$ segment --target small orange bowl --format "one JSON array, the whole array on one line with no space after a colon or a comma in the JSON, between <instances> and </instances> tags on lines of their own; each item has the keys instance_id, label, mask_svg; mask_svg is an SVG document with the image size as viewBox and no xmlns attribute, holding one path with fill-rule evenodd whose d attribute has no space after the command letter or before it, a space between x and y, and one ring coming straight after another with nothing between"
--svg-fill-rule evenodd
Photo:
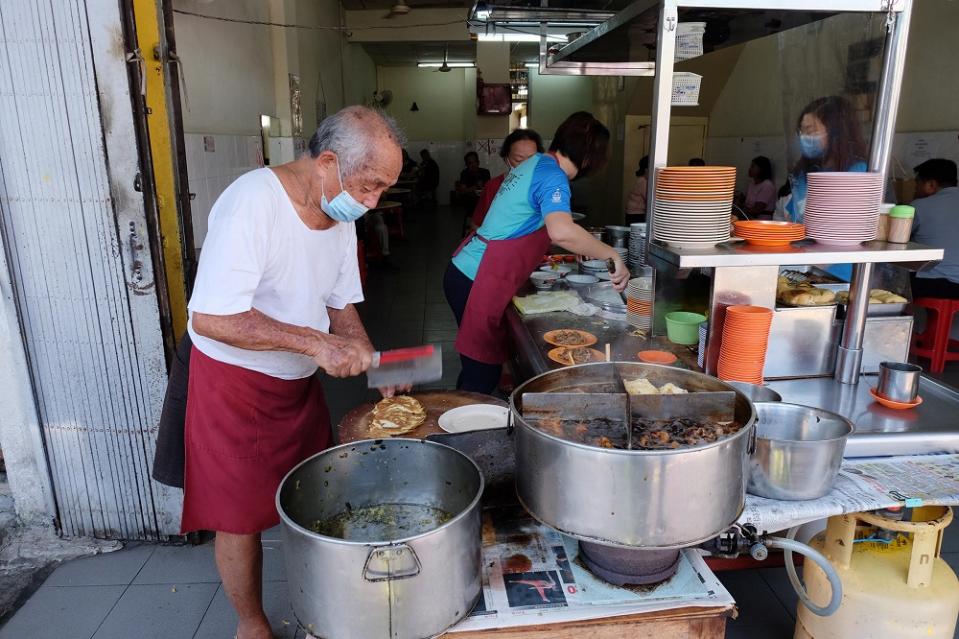
<instances>
[{"instance_id":1,"label":"small orange bowl","mask_svg":"<svg viewBox=\"0 0 959 639\"><path fill-rule=\"evenodd\" d=\"M877 402L886 407L897 410L905 410L915 408L924 402L921 397L917 396L916 401L912 403L897 402L880 396L875 388L870 388L870 393Z\"/></svg>"},{"instance_id":2,"label":"small orange bowl","mask_svg":"<svg viewBox=\"0 0 959 639\"><path fill-rule=\"evenodd\" d=\"M668 365L677 362L677 356L674 354L666 351L656 350L646 350L638 352L637 357L642 361L648 363Z\"/></svg>"}]
</instances>

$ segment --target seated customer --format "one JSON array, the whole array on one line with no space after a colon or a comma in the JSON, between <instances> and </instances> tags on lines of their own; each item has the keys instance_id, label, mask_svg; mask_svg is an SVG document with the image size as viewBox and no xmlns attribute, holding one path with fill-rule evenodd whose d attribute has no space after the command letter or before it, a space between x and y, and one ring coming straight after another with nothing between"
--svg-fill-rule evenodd
<instances>
[{"instance_id":1,"label":"seated customer","mask_svg":"<svg viewBox=\"0 0 959 639\"><path fill-rule=\"evenodd\" d=\"M959 299L959 189L957 185L957 166L955 162L945 159L930 159L915 167L916 179L916 199L911 203L915 208L915 217L913 221L912 240L917 243L944 249L943 261L931 263L912 277L913 296Z\"/></svg>"},{"instance_id":2,"label":"seated customer","mask_svg":"<svg viewBox=\"0 0 959 639\"><path fill-rule=\"evenodd\" d=\"M776 208L777 198L777 190L773 180L772 166L769 158L762 156L756 156L751 162L748 172L750 180L745 194L741 193L737 195L737 203L751 220L762 216L770 218Z\"/></svg>"},{"instance_id":3,"label":"seated customer","mask_svg":"<svg viewBox=\"0 0 959 639\"><path fill-rule=\"evenodd\" d=\"M480 167L478 153L471 151L464 156L465 167L461 172L460 177L456 184L457 191L474 191L482 188L491 178L491 174L487 169Z\"/></svg>"},{"instance_id":4,"label":"seated customer","mask_svg":"<svg viewBox=\"0 0 959 639\"><path fill-rule=\"evenodd\" d=\"M507 172L496 177L487 182L483 189L472 215L471 225L473 230L481 226L498 191L505 178L510 172L535 154L545 152L541 137L536 131L529 129L516 129L505 138L499 154L507 166Z\"/></svg>"},{"instance_id":5,"label":"seated customer","mask_svg":"<svg viewBox=\"0 0 959 639\"><path fill-rule=\"evenodd\" d=\"M403 148L402 150L403 164L401 172L401 177L406 176L414 176L418 169L417 164L408 153L407 149Z\"/></svg>"},{"instance_id":6,"label":"seated customer","mask_svg":"<svg viewBox=\"0 0 959 639\"><path fill-rule=\"evenodd\" d=\"M421 161L419 168L419 175L416 190L418 195L422 198L428 199L435 203L436 200L435 193L439 183L440 175L438 164L431 157L430 153L426 148L420 151Z\"/></svg>"},{"instance_id":7,"label":"seated customer","mask_svg":"<svg viewBox=\"0 0 959 639\"><path fill-rule=\"evenodd\" d=\"M640 159L637 171L635 172L636 178L627 199L626 208L626 224L646 222L648 181L648 172L649 158L647 154Z\"/></svg>"},{"instance_id":8,"label":"seated customer","mask_svg":"<svg viewBox=\"0 0 959 639\"><path fill-rule=\"evenodd\" d=\"M480 167L478 153L471 151L464 156L465 167L461 172L460 177L455 184L455 190L456 200L462 207L467 217L473 213L479 199L479 192L491 178L490 172L484 168Z\"/></svg>"}]
</instances>

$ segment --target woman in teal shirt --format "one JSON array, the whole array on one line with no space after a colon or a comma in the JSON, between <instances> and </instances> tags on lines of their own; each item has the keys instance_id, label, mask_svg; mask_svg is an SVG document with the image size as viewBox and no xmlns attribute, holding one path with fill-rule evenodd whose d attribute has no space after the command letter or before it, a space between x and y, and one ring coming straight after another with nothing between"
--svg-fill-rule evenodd
<instances>
[{"instance_id":1,"label":"woman in teal shirt","mask_svg":"<svg viewBox=\"0 0 959 639\"><path fill-rule=\"evenodd\" d=\"M791 199L784 208L790 221L803 223L807 191L807 174L815 172L864 172L868 170L866 162L867 148L863 138L861 126L850 103L840 96L829 96L814 100L804 108L796 124L801 156L790 175ZM837 264L826 268L832 273L848 281L851 277L852 270L850 264Z\"/></svg>"},{"instance_id":2,"label":"woman in teal shirt","mask_svg":"<svg viewBox=\"0 0 959 639\"><path fill-rule=\"evenodd\" d=\"M607 128L589 113L579 112L570 116L556 131L548 153L534 155L511 171L498 191L483 224L455 252L444 278L444 292L459 326L455 347L461 358L462 370L457 389L490 394L498 385L502 365L508 356L503 314L513 298L553 243L575 254L613 260L616 266L610 278L618 290L624 289L630 273L616 250L598 240L571 220L570 181L601 171L607 162L609 133Z\"/></svg>"}]
</instances>

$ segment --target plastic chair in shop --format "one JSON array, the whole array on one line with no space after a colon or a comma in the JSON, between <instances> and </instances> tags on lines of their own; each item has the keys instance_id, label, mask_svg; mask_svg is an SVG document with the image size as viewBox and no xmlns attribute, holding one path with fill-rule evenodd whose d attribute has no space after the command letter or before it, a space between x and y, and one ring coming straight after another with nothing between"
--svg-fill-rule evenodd
<instances>
[{"instance_id":1,"label":"plastic chair in shop","mask_svg":"<svg viewBox=\"0 0 959 639\"><path fill-rule=\"evenodd\" d=\"M927 313L927 321L925 330L921 333L914 335L912 339L911 352L915 357L930 359L930 365L929 370L934 373L942 373L947 361L959 361L959 341L950 339L950 332L954 316L959 310L959 300L940 298L922 297L914 300L912 305L926 309Z\"/></svg>"}]
</instances>

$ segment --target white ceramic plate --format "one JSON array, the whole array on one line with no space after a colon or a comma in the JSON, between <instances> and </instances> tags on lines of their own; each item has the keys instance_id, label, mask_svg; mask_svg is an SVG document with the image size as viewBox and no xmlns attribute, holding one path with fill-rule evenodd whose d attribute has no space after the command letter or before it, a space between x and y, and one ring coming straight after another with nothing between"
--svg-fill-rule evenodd
<instances>
[{"instance_id":1,"label":"white ceramic plate","mask_svg":"<svg viewBox=\"0 0 959 639\"><path fill-rule=\"evenodd\" d=\"M508 424L508 407L486 404L475 404L455 408L445 412L438 418L438 425L445 431L451 433L459 433L499 428L505 428Z\"/></svg>"}]
</instances>

